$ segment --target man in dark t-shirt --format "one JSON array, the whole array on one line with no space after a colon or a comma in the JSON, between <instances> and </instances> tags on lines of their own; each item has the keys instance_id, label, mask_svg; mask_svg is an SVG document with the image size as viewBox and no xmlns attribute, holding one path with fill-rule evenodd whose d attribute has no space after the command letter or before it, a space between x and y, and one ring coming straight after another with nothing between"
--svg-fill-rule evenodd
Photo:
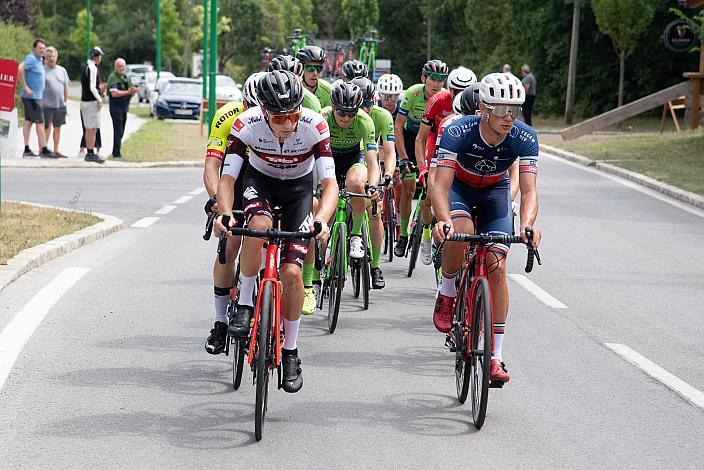
<instances>
[{"instance_id":1,"label":"man in dark t-shirt","mask_svg":"<svg viewBox=\"0 0 704 470\"><path fill-rule=\"evenodd\" d=\"M126 76L126 63L124 59L118 58L114 63L114 71L110 74L107 84L109 96L109 108L112 121L114 134L112 156L114 158L121 158L121 141L124 133L129 105L131 98L137 91L137 87L132 85L128 76Z\"/></svg>"}]
</instances>

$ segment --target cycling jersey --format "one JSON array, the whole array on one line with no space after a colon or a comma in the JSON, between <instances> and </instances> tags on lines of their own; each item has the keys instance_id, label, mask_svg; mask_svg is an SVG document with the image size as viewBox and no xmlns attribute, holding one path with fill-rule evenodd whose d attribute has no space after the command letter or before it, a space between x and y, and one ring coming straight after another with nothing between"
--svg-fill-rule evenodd
<instances>
[{"instance_id":1,"label":"cycling jersey","mask_svg":"<svg viewBox=\"0 0 704 470\"><path fill-rule=\"evenodd\" d=\"M430 98L427 103L422 122L431 128L426 139L425 155L426 164L430 164L435 153L438 127L442 120L453 113L453 98L451 90L442 90Z\"/></svg>"},{"instance_id":2,"label":"cycling jersey","mask_svg":"<svg viewBox=\"0 0 704 470\"><path fill-rule=\"evenodd\" d=\"M369 115L361 109L347 128L341 128L335 120L332 107L327 107L322 110L323 118L326 120L330 130L330 142L332 149L332 154L335 160L355 157L359 154L360 150L364 152L371 151L376 151L377 147L374 128L374 123Z\"/></svg>"},{"instance_id":3,"label":"cycling jersey","mask_svg":"<svg viewBox=\"0 0 704 470\"><path fill-rule=\"evenodd\" d=\"M406 90L398 110L398 114L406 116L407 120L405 124L404 128L417 135L426 107L427 101L425 94L425 86L422 82L412 86Z\"/></svg>"},{"instance_id":4,"label":"cycling jersey","mask_svg":"<svg viewBox=\"0 0 704 470\"><path fill-rule=\"evenodd\" d=\"M456 120L464 116L461 114L451 114L440 121L437 130L437 134L434 147L434 151L432 155L430 161L430 168L434 168L437 167L437 147L438 147L445 128L451 123Z\"/></svg>"},{"instance_id":5,"label":"cycling jersey","mask_svg":"<svg viewBox=\"0 0 704 470\"><path fill-rule=\"evenodd\" d=\"M302 108L307 108L319 114L321 110L321 106L320 102L316 96L308 90L304 88L304 98L301 104Z\"/></svg>"},{"instance_id":6,"label":"cycling jersey","mask_svg":"<svg viewBox=\"0 0 704 470\"><path fill-rule=\"evenodd\" d=\"M334 165L330 145L330 133L327 124L322 116L306 108L302 108L302 115L293 134L281 144L278 138L274 135L265 119L260 107L254 107L246 111L235 119L228 141L223 173L227 174L236 179L245 159L260 173L281 180L297 179L312 172L315 164L319 179L334 178Z\"/></svg>"},{"instance_id":7,"label":"cycling jersey","mask_svg":"<svg viewBox=\"0 0 704 470\"><path fill-rule=\"evenodd\" d=\"M227 146L227 141L234 121L237 116L245 110L241 102L232 101L227 103L218 109L212 121L207 148L206 153L206 158L216 158L222 161L224 157Z\"/></svg>"},{"instance_id":8,"label":"cycling jersey","mask_svg":"<svg viewBox=\"0 0 704 470\"><path fill-rule=\"evenodd\" d=\"M318 99L322 108L332 105L331 95L332 91L332 85L328 82L320 78L319 77L317 84L314 94Z\"/></svg>"},{"instance_id":9,"label":"cycling jersey","mask_svg":"<svg viewBox=\"0 0 704 470\"><path fill-rule=\"evenodd\" d=\"M438 150L438 168L450 168L455 170L455 181L477 188L486 188L494 186L510 187L508 170L515 160L520 159L520 173L537 173L537 162L539 150L537 135L531 127L517 120L508 135L497 146L490 146L483 139L480 133L481 116L464 116L445 127Z\"/></svg>"},{"instance_id":10,"label":"cycling jersey","mask_svg":"<svg viewBox=\"0 0 704 470\"><path fill-rule=\"evenodd\" d=\"M395 142L394 133L394 123L391 114L385 109L379 106L373 105L369 114L374 124L375 136L378 142L383 145L386 142Z\"/></svg>"}]
</instances>

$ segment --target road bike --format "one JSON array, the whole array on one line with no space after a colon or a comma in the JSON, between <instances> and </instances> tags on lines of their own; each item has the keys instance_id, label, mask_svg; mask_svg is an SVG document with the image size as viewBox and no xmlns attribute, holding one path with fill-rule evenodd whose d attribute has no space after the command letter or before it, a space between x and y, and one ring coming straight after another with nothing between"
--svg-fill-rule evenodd
<instances>
[{"instance_id":1,"label":"road bike","mask_svg":"<svg viewBox=\"0 0 704 470\"><path fill-rule=\"evenodd\" d=\"M322 309L324 299L328 298L328 329L331 334L336 330L342 293L346 279L347 271L350 265L353 284L353 293L356 299L362 293L365 311L369 307L370 273L370 266L371 260L368 216L365 209L362 224L362 243L364 255L360 260L349 260L349 233L352 221L350 199L355 198L372 198L367 194L353 193L344 188L344 178L340 183L338 202L325 255L326 264L321 273L322 286L317 307ZM376 205L372 204L373 215L376 215Z\"/></svg>"},{"instance_id":2,"label":"road bike","mask_svg":"<svg viewBox=\"0 0 704 470\"><path fill-rule=\"evenodd\" d=\"M314 231L304 231L290 232L280 230L281 213L278 207L273 210L274 228L262 231L246 228L232 227L228 230L234 235L262 238L267 242L264 272L260 280L254 311L253 321L247 341L248 362L253 372L253 382L256 388L255 405L255 437L257 441L261 440L268 406L268 387L270 375L276 370L278 389L282 388L281 352L285 334L281 312L281 302L282 284L279 278L279 263L281 247L285 240L298 239L309 239L315 237L321 230L320 224L316 222ZM319 242L315 243L316 263L320 265ZM223 217L223 225L227 226L230 218Z\"/></svg>"},{"instance_id":3,"label":"road bike","mask_svg":"<svg viewBox=\"0 0 704 470\"><path fill-rule=\"evenodd\" d=\"M365 37L358 37L356 41L361 42L359 50L359 60L367 65L369 73L369 78L373 80L376 63L376 49L378 44L385 40L378 37L378 31L372 28L369 32L369 36Z\"/></svg>"},{"instance_id":4,"label":"road bike","mask_svg":"<svg viewBox=\"0 0 704 470\"><path fill-rule=\"evenodd\" d=\"M459 283L453 307L453 327L451 331L455 348L455 369L457 396L460 403L464 403L471 389L472 409L472 417L475 428L481 429L485 420L489 388L502 388L503 382L490 383L490 367L494 333L494 316L489 285L486 259L491 243L515 244L524 243L522 237L499 234L473 234L455 233L444 241L464 242L469 244L465 252L465 259L458 275ZM531 228L526 228L528 254L525 272L532 272L534 260L541 264L539 253L531 247L533 232ZM472 218L476 222L476 208L471 209ZM449 232L449 226L445 225L445 230Z\"/></svg>"},{"instance_id":5,"label":"road bike","mask_svg":"<svg viewBox=\"0 0 704 470\"><path fill-rule=\"evenodd\" d=\"M307 38L310 36L307 34L303 34L302 29L297 28L292 31L291 35L287 36L288 41L289 40L291 45L289 51L290 55L295 57L300 49L301 49L307 45Z\"/></svg>"},{"instance_id":6,"label":"road bike","mask_svg":"<svg viewBox=\"0 0 704 470\"><path fill-rule=\"evenodd\" d=\"M396 217L396 210L394 196L392 189L390 187L390 182L385 181L385 185L383 201L382 218L384 229L383 253L388 256L388 261L392 263L394 254L393 251L396 240L397 242Z\"/></svg>"},{"instance_id":7,"label":"road bike","mask_svg":"<svg viewBox=\"0 0 704 470\"><path fill-rule=\"evenodd\" d=\"M407 246L405 256L409 258L409 264L407 272L407 277L411 277L416 265L420 249L420 245L422 240L423 226L421 207L426 196L426 192L425 188L422 188L417 201L410 224L409 237Z\"/></svg>"}]
</instances>

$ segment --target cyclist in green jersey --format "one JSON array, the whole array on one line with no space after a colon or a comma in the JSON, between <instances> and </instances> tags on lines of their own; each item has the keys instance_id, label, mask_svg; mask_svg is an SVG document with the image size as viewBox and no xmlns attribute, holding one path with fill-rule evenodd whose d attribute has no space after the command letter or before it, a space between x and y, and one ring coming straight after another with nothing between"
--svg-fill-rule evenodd
<instances>
[{"instance_id":1,"label":"cyclist in green jersey","mask_svg":"<svg viewBox=\"0 0 704 470\"><path fill-rule=\"evenodd\" d=\"M380 158L384 165L384 175L392 182L396 164L395 140L394 136L393 119L390 112L385 109L374 104L375 86L367 77L354 78L351 83L359 86L363 93L363 101L360 108L371 117L374 124L375 134L378 145L381 145L379 152ZM370 210L370 229L372 249L371 267L372 285L373 289L382 289L385 285L380 266L380 258L383 240L383 223L381 217L381 208L379 206L376 216L372 216ZM391 190L393 186L388 186L385 190Z\"/></svg>"},{"instance_id":2,"label":"cyclist in green jersey","mask_svg":"<svg viewBox=\"0 0 704 470\"><path fill-rule=\"evenodd\" d=\"M377 163L377 147L373 121L367 113L360 109L363 99L363 92L358 86L339 80L333 83L332 98L333 107L325 107L322 112L330 128L332 152L338 181L345 178L345 187L351 192L364 194L366 183L375 188L379 182L379 167ZM350 258L364 258L361 235L362 224L366 201L361 198L355 198L350 201L352 209L352 229L350 235ZM373 203L379 200L378 194L373 194Z\"/></svg>"},{"instance_id":3,"label":"cyclist in green jersey","mask_svg":"<svg viewBox=\"0 0 704 470\"><path fill-rule=\"evenodd\" d=\"M288 55L280 55L275 57L269 62L268 69L270 72L276 70L283 70L293 72L302 84L304 69L303 64L295 57ZM312 110L319 113L322 108L320 102L316 96L304 87L304 98L301 106Z\"/></svg>"},{"instance_id":4,"label":"cyclist in green jersey","mask_svg":"<svg viewBox=\"0 0 704 470\"><path fill-rule=\"evenodd\" d=\"M417 166L415 154L415 142L425 110L427 102L433 95L442 90L448 75L448 66L436 58L425 63L422 70L421 83L412 86L406 90L395 120L395 136L397 149L399 153L400 166L403 182L403 189L400 206L401 220L401 235L394 250L394 254L399 257L404 256L408 241L408 226L416 184L416 171L410 171L412 166Z\"/></svg>"},{"instance_id":5,"label":"cyclist in green jersey","mask_svg":"<svg viewBox=\"0 0 704 470\"><path fill-rule=\"evenodd\" d=\"M326 59L326 54L323 49L317 46L305 46L298 52L296 57L303 65L303 84L306 89L314 94L319 100L321 107L332 106L331 95L332 85L320 77L323 70Z\"/></svg>"}]
</instances>

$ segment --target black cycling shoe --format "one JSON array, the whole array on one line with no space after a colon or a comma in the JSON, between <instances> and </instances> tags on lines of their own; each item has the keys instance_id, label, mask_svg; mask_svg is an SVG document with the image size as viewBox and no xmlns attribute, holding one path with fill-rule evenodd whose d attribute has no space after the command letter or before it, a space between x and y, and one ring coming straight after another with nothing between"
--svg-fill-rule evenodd
<instances>
[{"instance_id":1,"label":"black cycling shoe","mask_svg":"<svg viewBox=\"0 0 704 470\"><path fill-rule=\"evenodd\" d=\"M254 307L243 305L237 305L233 318L231 318L228 333L235 338L246 338L249 334L251 318L253 317Z\"/></svg>"},{"instance_id":2,"label":"black cycling shoe","mask_svg":"<svg viewBox=\"0 0 704 470\"><path fill-rule=\"evenodd\" d=\"M228 329L228 325L224 322L216 321L210 332L210 334L205 343L205 350L209 353L215 355L222 353L225 347Z\"/></svg>"},{"instance_id":3,"label":"black cycling shoe","mask_svg":"<svg viewBox=\"0 0 704 470\"><path fill-rule=\"evenodd\" d=\"M292 351L282 349L282 357L283 369L282 386L284 390L289 393L296 393L301 389L303 384L302 371L300 367L301 361L299 358L297 349Z\"/></svg>"},{"instance_id":4,"label":"black cycling shoe","mask_svg":"<svg viewBox=\"0 0 704 470\"><path fill-rule=\"evenodd\" d=\"M408 242L408 236L400 236L397 242L396 243L394 250L394 255L397 257L401 257L405 256Z\"/></svg>"},{"instance_id":5,"label":"black cycling shoe","mask_svg":"<svg viewBox=\"0 0 704 470\"><path fill-rule=\"evenodd\" d=\"M383 275L381 269L377 267L378 268L371 268L371 281L373 289L382 289L385 287L385 283Z\"/></svg>"}]
</instances>

